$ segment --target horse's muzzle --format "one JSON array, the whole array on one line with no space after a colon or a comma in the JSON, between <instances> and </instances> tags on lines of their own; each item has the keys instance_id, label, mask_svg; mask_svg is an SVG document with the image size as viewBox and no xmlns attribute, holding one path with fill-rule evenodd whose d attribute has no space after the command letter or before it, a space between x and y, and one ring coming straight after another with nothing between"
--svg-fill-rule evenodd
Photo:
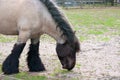
<instances>
[{"instance_id":1,"label":"horse's muzzle","mask_svg":"<svg viewBox=\"0 0 120 80\"><path fill-rule=\"evenodd\" d=\"M70 61L64 64L62 64L62 68L64 69L71 70L73 69L75 65L75 61L73 60L72 62L70 59Z\"/></svg>"}]
</instances>

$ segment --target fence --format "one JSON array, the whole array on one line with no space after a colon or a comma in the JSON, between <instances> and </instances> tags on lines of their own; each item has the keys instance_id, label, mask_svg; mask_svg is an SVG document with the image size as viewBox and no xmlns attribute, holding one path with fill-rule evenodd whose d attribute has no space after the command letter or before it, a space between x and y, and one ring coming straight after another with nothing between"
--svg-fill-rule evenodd
<instances>
[{"instance_id":1,"label":"fence","mask_svg":"<svg viewBox=\"0 0 120 80\"><path fill-rule=\"evenodd\" d=\"M120 7L120 0L114 0L113 3L110 3L109 0L56 0L56 3L60 6L67 8L88 8L101 7L114 6L118 7L119 5Z\"/></svg>"}]
</instances>

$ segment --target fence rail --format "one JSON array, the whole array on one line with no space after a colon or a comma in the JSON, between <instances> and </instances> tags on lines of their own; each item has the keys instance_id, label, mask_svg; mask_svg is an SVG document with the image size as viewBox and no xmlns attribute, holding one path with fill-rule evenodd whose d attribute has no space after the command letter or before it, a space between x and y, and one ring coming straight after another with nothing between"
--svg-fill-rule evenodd
<instances>
[{"instance_id":1,"label":"fence rail","mask_svg":"<svg viewBox=\"0 0 120 80\"><path fill-rule=\"evenodd\" d=\"M114 6L118 7L119 6L120 8L120 0L115 0L114 3L107 2L109 1L107 0L56 0L56 3L60 6L67 8L73 7L74 9L74 7L77 8L88 8L93 7L91 8L96 7L105 7L110 6L114 4Z\"/></svg>"}]
</instances>

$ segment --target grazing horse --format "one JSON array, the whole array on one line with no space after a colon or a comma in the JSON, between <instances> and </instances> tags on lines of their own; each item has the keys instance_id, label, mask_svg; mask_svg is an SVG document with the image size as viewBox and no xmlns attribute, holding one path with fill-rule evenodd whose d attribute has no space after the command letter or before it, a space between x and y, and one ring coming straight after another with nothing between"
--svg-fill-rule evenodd
<instances>
[{"instance_id":1,"label":"grazing horse","mask_svg":"<svg viewBox=\"0 0 120 80\"><path fill-rule=\"evenodd\" d=\"M44 71L45 69L45 68L39 56L39 42L40 36L44 34L48 34L49 35L55 39L57 43L56 46L56 51L59 59L64 69L72 70L75 65L76 61L76 51L77 53L80 49L79 41L78 40L74 33L74 32L71 27L71 25L67 20L65 16L60 10L54 3L53 1L49 0L0 0L0 32L1 34L10 35L18 35L18 39L13 48L10 55L7 57L3 63L2 68L2 72L3 70L4 74L14 74L19 72L19 61L20 55L22 52L25 46L28 39L32 40L31 41L27 57L27 64L30 72L35 72Z\"/></svg>"}]
</instances>

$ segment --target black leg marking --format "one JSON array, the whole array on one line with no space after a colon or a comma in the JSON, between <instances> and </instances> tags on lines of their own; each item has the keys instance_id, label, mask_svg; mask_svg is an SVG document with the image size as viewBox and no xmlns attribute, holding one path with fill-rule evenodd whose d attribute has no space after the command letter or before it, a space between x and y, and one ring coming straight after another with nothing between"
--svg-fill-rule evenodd
<instances>
[{"instance_id":1,"label":"black leg marking","mask_svg":"<svg viewBox=\"0 0 120 80\"><path fill-rule=\"evenodd\" d=\"M5 74L9 75L10 74L14 74L19 72L19 68L18 70L19 64L19 59L21 52L22 52L25 45L25 43L21 44L15 44L11 54L9 55L3 63L2 70L4 73Z\"/></svg>"},{"instance_id":2,"label":"black leg marking","mask_svg":"<svg viewBox=\"0 0 120 80\"><path fill-rule=\"evenodd\" d=\"M36 72L45 71L45 68L40 58L39 57L39 42L36 44L30 44L30 50L29 50L27 59L29 71L32 72Z\"/></svg>"}]
</instances>

